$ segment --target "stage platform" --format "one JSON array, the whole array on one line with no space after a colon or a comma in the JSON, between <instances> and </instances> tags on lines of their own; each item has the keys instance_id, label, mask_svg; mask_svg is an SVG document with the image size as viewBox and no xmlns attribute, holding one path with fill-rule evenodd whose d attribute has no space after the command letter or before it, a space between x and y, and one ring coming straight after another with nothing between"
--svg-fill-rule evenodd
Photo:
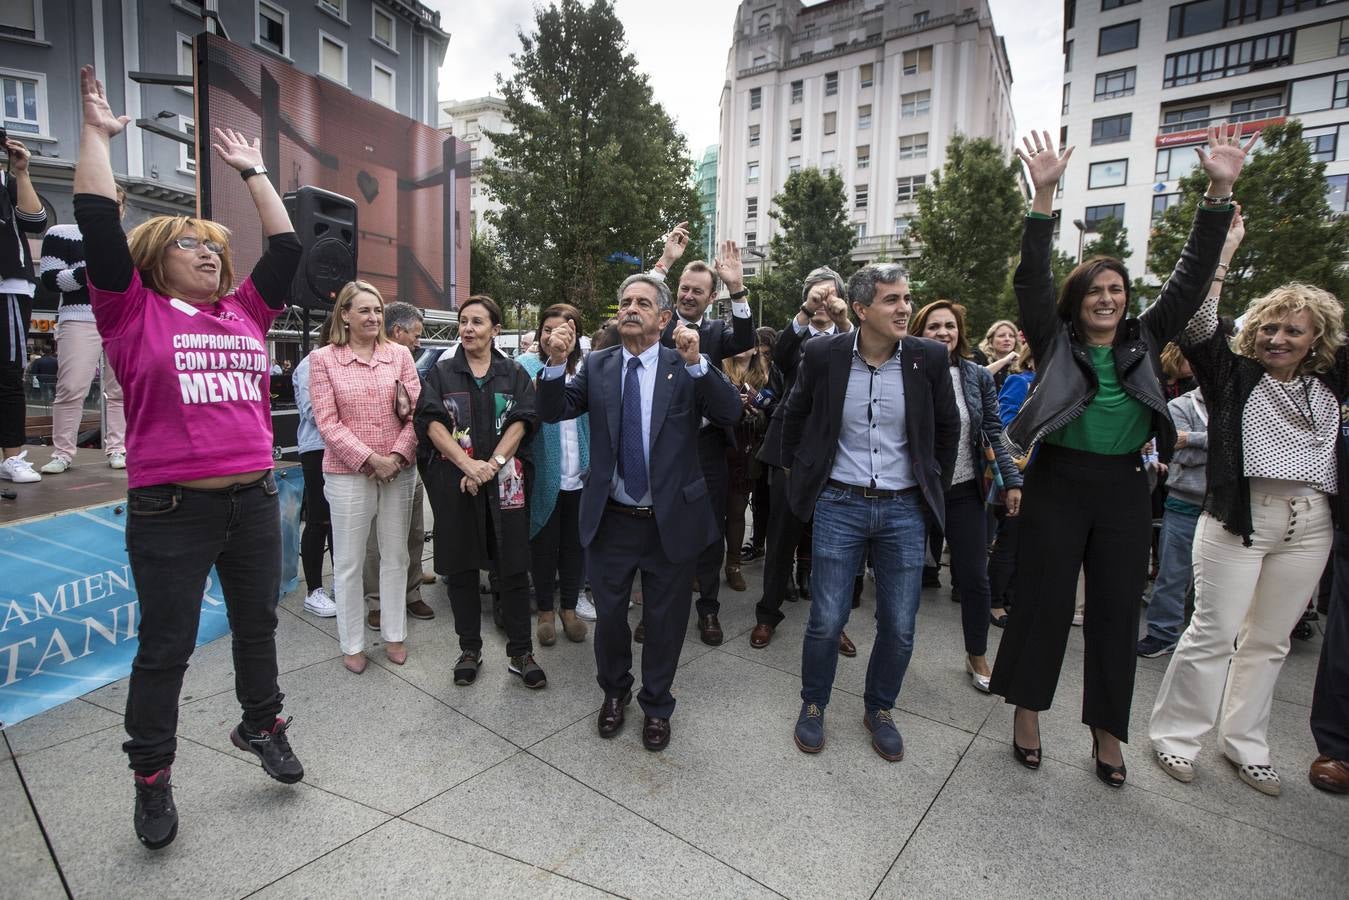
<instances>
[{"instance_id":1,"label":"stage platform","mask_svg":"<svg viewBox=\"0 0 1349 900\"><path fill-rule=\"evenodd\" d=\"M16 500L0 500L0 527L26 520L68 512L77 509L116 501L125 498L127 490L127 470L115 470L109 467L102 449L77 449L72 466L60 475L44 475L41 482L20 484L0 480L0 487L18 493ZM27 445L28 460L36 470L49 461L52 447Z\"/></svg>"}]
</instances>

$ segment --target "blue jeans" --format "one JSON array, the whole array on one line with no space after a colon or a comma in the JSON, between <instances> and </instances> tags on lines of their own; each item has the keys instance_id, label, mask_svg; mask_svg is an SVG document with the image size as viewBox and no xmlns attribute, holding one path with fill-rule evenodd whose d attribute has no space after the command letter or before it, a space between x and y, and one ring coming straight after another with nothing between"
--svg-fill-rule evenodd
<instances>
[{"instance_id":1,"label":"blue jeans","mask_svg":"<svg viewBox=\"0 0 1349 900\"><path fill-rule=\"evenodd\" d=\"M1178 641L1184 625L1185 598L1193 577L1192 548L1198 517L1168 507L1164 513L1159 543L1159 571L1155 580L1147 615L1147 630L1149 635L1172 644Z\"/></svg>"},{"instance_id":2,"label":"blue jeans","mask_svg":"<svg viewBox=\"0 0 1349 900\"><path fill-rule=\"evenodd\" d=\"M926 535L923 500L916 491L894 499L867 499L839 488L826 485L815 506L811 581L812 603L802 652L802 701L827 707L837 666L839 638L849 618L854 579L869 550L876 574L876 609L877 632L868 666L864 698L867 711L892 709L912 654L916 612L919 604Z\"/></svg>"}]
</instances>

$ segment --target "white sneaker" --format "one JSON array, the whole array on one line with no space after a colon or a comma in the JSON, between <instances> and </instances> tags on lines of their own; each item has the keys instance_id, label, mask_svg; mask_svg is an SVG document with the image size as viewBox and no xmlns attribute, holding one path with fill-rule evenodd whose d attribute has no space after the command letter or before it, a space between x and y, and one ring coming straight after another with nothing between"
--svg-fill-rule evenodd
<instances>
[{"instance_id":1,"label":"white sneaker","mask_svg":"<svg viewBox=\"0 0 1349 900\"><path fill-rule=\"evenodd\" d=\"M1084 620L1084 614L1074 614L1072 621L1072 625L1075 627L1082 627Z\"/></svg>"},{"instance_id":2,"label":"white sneaker","mask_svg":"<svg viewBox=\"0 0 1349 900\"><path fill-rule=\"evenodd\" d=\"M27 450L17 455L6 459L0 465L0 478L19 483L41 482L41 476L26 460Z\"/></svg>"},{"instance_id":3,"label":"white sneaker","mask_svg":"<svg viewBox=\"0 0 1349 900\"><path fill-rule=\"evenodd\" d=\"M108 465L113 469L121 470L126 468L126 455L125 451L114 451L108 455Z\"/></svg>"},{"instance_id":4,"label":"white sneaker","mask_svg":"<svg viewBox=\"0 0 1349 900\"><path fill-rule=\"evenodd\" d=\"M303 603L304 610L319 617L327 618L337 616L337 610L335 602L328 594L324 588L319 587L309 593Z\"/></svg>"},{"instance_id":5,"label":"white sneaker","mask_svg":"<svg viewBox=\"0 0 1349 900\"><path fill-rule=\"evenodd\" d=\"M597 617L597 612L590 598L583 593L578 598L575 611L578 618L589 621L596 621Z\"/></svg>"},{"instance_id":6,"label":"white sneaker","mask_svg":"<svg viewBox=\"0 0 1349 900\"><path fill-rule=\"evenodd\" d=\"M53 454L51 458L39 471L44 474L60 474L66 471L70 467L71 461L65 457L59 454Z\"/></svg>"}]
</instances>

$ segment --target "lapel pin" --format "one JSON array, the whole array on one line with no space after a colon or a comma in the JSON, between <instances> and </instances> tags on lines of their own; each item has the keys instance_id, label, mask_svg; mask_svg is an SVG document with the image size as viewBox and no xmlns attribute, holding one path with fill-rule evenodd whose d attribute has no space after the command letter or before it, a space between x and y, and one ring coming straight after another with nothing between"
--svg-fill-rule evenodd
<instances>
[{"instance_id":1,"label":"lapel pin","mask_svg":"<svg viewBox=\"0 0 1349 900\"><path fill-rule=\"evenodd\" d=\"M673 374L671 373L667 373L667 380L671 380L673 378Z\"/></svg>"}]
</instances>

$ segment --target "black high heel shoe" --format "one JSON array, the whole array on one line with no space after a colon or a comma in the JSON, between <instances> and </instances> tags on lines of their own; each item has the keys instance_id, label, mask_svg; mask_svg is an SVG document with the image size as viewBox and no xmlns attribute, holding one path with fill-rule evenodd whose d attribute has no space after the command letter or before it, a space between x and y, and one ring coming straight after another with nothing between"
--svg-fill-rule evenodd
<instances>
[{"instance_id":1,"label":"black high heel shoe","mask_svg":"<svg viewBox=\"0 0 1349 900\"><path fill-rule=\"evenodd\" d=\"M1042 746L1031 748L1023 748L1016 743L1015 732L1015 724L1014 726L1012 745L1015 757L1019 763L1031 770L1038 770L1041 764L1042 754Z\"/></svg>"},{"instance_id":2,"label":"black high heel shoe","mask_svg":"<svg viewBox=\"0 0 1349 900\"><path fill-rule=\"evenodd\" d=\"M1095 728L1088 726L1092 736L1092 757L1095 762L1095 768L1098 779L1112 788L1121 788L1124 784L1127 777L1127 767L1123 764L1117 767L1103 762L1098 758L1098 750L1099 744ZM1118 780L1114 777L1118 775Z\"/></svg>"}]
</instances>

